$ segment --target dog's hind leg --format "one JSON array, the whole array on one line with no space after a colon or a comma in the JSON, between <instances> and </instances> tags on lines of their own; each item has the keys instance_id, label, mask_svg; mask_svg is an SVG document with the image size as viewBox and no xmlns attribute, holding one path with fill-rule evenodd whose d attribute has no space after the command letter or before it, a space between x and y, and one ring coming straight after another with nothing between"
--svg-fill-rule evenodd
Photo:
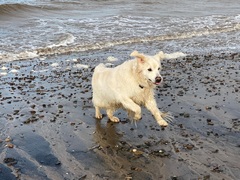
<instances>
[{"instance_id":1,"label":"dog's hind leg","mask_svg":"<svg viewBox=\"0 0 240 180\"><path fill-rule=\"evenodd\" d=\"M113 115L115 111L115 109L111 108L110 108L106 110L107 115L109 119L113 122L119 122L120 121L119 118L118 118Z\"/></svg>"},{"instance_id":2,"label":"dog's hind leg","mask_svg":"<svg viewBox=\"0 0 240 180\"><path fill-rule=\"evenodd\" d=\"M95 118L98 119L102 119L102 115L100 111L100 108L97 106L95 106Z\"/></svg>"}]
</instances>

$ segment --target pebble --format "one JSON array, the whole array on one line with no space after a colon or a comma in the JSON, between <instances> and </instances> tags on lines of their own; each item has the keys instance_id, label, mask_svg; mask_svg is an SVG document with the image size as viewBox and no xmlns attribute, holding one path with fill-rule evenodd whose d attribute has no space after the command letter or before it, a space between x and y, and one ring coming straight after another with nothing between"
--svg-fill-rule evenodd
<instances>
[{"instance_id":1,"label":"pebble","mask_svg":"<svg viewBox=\"0 0 240 180\"><path fill-rule=\"evenodd\" d=\"M184 113L180 113L179 115L185 117L185 118L189 118L190 116L190 114L185 112Z\"/></svg>"},{"instance_id":2,"label":"pebble","mask_svg":"<svg viewBox=\"0 0 240 180\"><path fill-rule=\"evenodd\" d=\"M60 163L62 162L58 161L54 164L58 166L62 164Z\"/></svg>"},{"instance_id":3,"label":"pebble","mask_svg":"<svg viewBox=\"0 0 240 180\"><path fill-rule=\"evenodd\" d=\"M156 150L151 152L150 154L161 157L168 157L171 155L163 149L159 149L161 150Z\"/></svg>"},{"instance_id":4,"label":"pebble","mask_svg":"<svg viewBox=\"0 0 240 180\"><path fill-rule=\"evenodd\" d=\"M132 151L134 154L135 155L142 155L144 152L136 149L132 149Z\"/></svg>"},{"instance_id":5,"label":"pebble","mask_svg":"<svg viewBox=\"0 0 240 180\"><path fill-rule=\"evenodd\" d=\"M173 176L172 175L171 180L178 180L177 176Z\"/></svg>"},{"instance_id":6,"label":"pebble","mask_svg":"<svg viewBox=\"0 0 240 180\"><path fill-rule=\"evenodd\" d=\"M5 142L11 142L12 141L11 137L8 136L5 140Z\"/></svg>"},{"instance_id":7,"label":"pebble","mask_svg":"<svg viewBox=\"0 0 240 180\"><path fill-rule=\"evenodd\" d=\"M214 124L211 119L207 119L207 124L210 125L214 125Z\"/></svg>"},{"instance_id":8,"label":"pebble","mask_svg":"<svg viewBox=\"0 0 240 180\"><path fill-rule=\"evenodd\" d=\"M13 158L9 157L8 158L4 158L3 162L4 160L4 164L5 163L9 166L17 164L17 160Z\"/></svg>"},{"instance_id":9,"label":"pebble","mask_svg":"<svg viewBox=\"0 0 240 180\"><path fill-rule=\"evenodd\" d=\"M71 122L70 125L73 126L77 123L74 122Z\"/></svg>"},{"instance_id":10,"label":"pebble","mask_svg":"<svg viewBox=\"0 0 240 180\"><path fill-rule=\"evenodd\" d=\"M6 145L6 147L11 148L15 147L14 146L13 144L9 143Z\"/></svg>"},{"instance_id":11,"label":"pebble","mask_svg":"<svg viewBox=\"0 0 240 180\"><path fill-rule=\"evenodd\" d=\"M211 110L213 108L209 106L206 106L205 109L207 110Z\"/></svg>"},{"instance_id":12,"label":"pebble","mask_svg":"<svg viewBox=\"0 0 240 180\"><path fill-rule=\"evenodd\" d=\"M187 144L183 145L184 148L188 150L192 150L194 147L194 145L190 144Z\"/></svg>"},{"instance_id":13,"label":"pebble","mask_svg":"<svg viewBox=\"0 0 240 180\"><path fill-rule=\"evenodd\" d=\"M58 108L63 108L63 105L58 105Z\"/></svg>"}]
</instances>

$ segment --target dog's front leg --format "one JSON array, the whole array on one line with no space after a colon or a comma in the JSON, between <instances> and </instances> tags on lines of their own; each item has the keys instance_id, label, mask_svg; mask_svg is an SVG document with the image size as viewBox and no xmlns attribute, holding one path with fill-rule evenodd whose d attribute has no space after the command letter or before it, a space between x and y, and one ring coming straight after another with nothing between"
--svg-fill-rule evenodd
<instances>
[{"instance_id":1,"label":"dog's front leg","mask_svg":"<svg viewBox=\"0 0 240 180\"><path fill-rule=\"evenodd\" d=\"M123 98L121 104L122 102L123 107L129 111L127 112L132 112L129 114L133 114L134 121L135 120L140 120L141 118L141 107L138 105L132 100L128 98Z\"/></svg>"},{"instance_id":2,"label":"dog's front leg","mask_svg":"<svg viewBox=\"0 0 240 180\"><path fill-rule=\"evenodd\" d=\"M145 106L153 115L157 122L160 126L166 127L169 124L163 119L164 117L164 113L161 112L158 108L155 100L154 99L150 99L146 101Z\"/></svg>"}]
</instances>

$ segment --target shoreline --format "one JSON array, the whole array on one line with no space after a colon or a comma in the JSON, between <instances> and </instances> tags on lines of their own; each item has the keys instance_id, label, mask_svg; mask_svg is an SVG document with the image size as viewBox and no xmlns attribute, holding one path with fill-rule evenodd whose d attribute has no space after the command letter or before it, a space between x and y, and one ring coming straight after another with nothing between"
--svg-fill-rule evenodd
<instances>
[{"instance_id":1,"label":"shoreline","mask_svg":"<svg viewBox=\"0 0 240 180\"><path fill-rule=\"evenodd\" d=\"M94 119L94 111L91 101L91 77L94 66L100 63L112 63L114 67L128 57L127 50L120 52L112 48L111 51L100 51L80 53L74 53L66 55L50 56L43 60L16 61L1 63L1 72L8 72L1 76L0 111L1 115L0 120L0 156L1 166L0 179L101 179L216 179L220 178L229 179L240 179L239 171L240 163L239 153L240 121L240 114L238 109L240 101L238 90L240 86L239 77L240 53L218 55L218 57L209 55L205 56L194 55L174 60L166 60L162 62L163 69L161 73L164 78L164 84L156 89L156 99L160 109L172 112L175 117L174 123L164 129L160 128L147 110L143 108L142 115L142 120L137 123L137 127L127 119L126 114L121 110L117 112L122 122L115 124L107 121L106 116L101 122ZM118 61L108 62L107 58L110 54L119 59Z\"/></svg>"}]
</instances>

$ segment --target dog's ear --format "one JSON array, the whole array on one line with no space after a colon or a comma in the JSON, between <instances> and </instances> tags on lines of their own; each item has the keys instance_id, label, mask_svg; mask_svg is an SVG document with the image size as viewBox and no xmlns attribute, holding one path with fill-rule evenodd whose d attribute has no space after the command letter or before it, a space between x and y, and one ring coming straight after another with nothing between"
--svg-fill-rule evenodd
<instances>
[{"instance_id":1,"label":"dog's ear","mask_svg":"<svg viewBox=\"0 0 240 180\"><path fill-rule=\"evenodd\" d=\"M165 57L165 53L164 55L163 51L160 51L159 53L154 56L158 61L159 59L159 61L164 59Z\"/></svg>"},{"instance_id":2,"label":"dog's ear","mask_svg":"<svg viewBox=\"0 0 240 180\"><path fill-rule=\"evenodd\" d=\"M143 63L145 62L145 55L138 52L138 51L134 51L129 55L132 57L136 57L138 61L138 62Z\"/></svg>"}]
</instances>

